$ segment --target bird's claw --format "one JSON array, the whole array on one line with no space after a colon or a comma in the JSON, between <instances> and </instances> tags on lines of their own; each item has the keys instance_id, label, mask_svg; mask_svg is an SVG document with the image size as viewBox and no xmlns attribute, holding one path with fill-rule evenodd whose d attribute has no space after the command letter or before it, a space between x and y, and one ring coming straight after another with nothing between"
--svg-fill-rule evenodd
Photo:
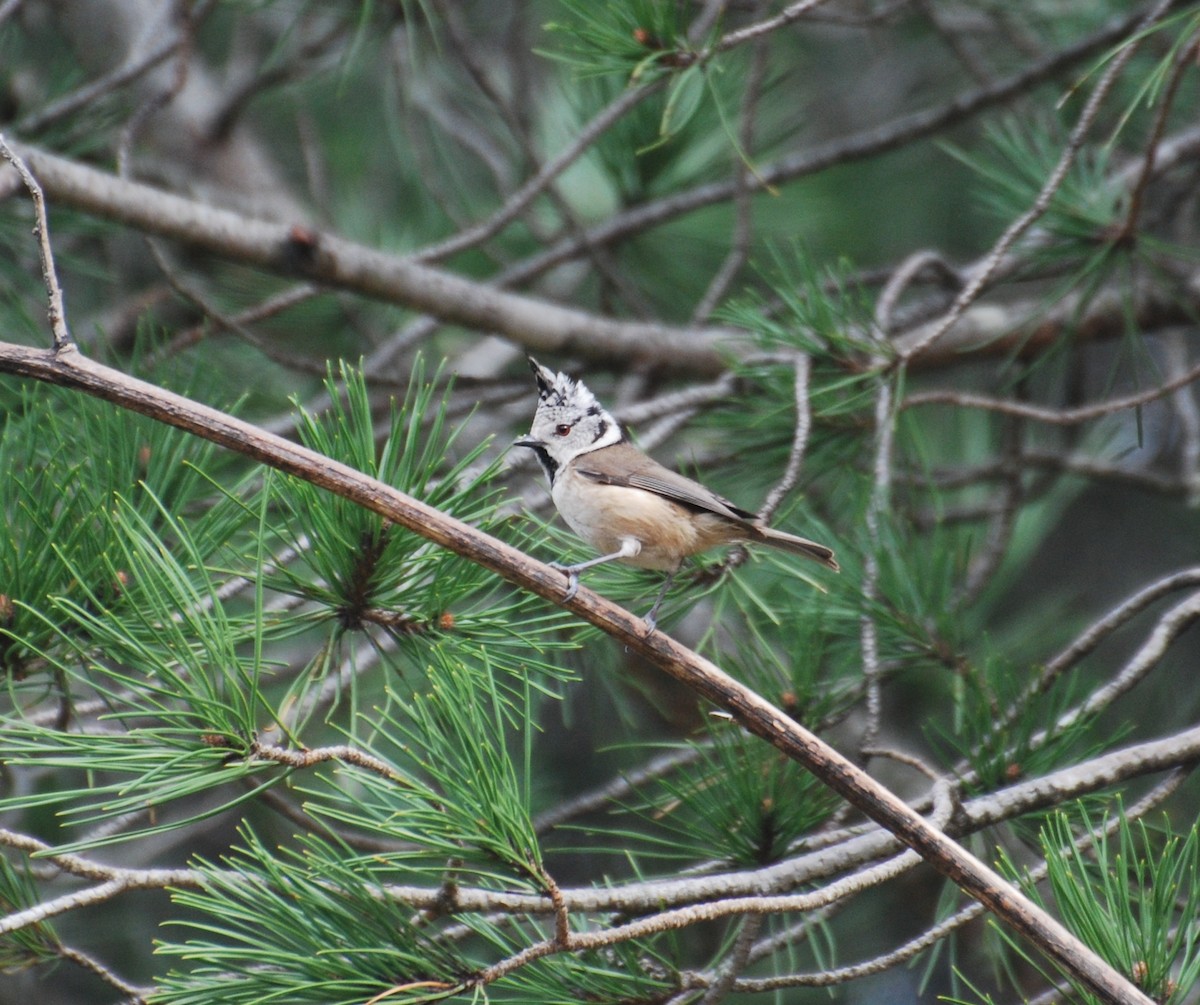
<instances>
[{"instance_id":1,"label":"bird's claw","mask_svg":"<svg viewBox=\"0 0 1200 1005\"><path fill-rule=\"evenodd\" d=\"M574 598L577 593L579 586L579 581L577 570L571 566L556 562L552 562L548 565L552 568L565 573L568 578L566 594L563 599L564 603L568 602Z\"/></svg>"}]
</instances>

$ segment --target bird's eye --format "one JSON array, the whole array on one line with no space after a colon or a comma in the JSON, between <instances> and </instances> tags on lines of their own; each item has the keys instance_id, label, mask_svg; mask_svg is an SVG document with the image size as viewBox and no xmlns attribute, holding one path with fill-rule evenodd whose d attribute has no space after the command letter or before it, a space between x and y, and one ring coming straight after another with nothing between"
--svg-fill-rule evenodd
<instances>
[{"instance_id":1,"label":"bird's eye","mask_svg":"<svg viewBox=\"0 0 1200 1005\"><path fill-rule=\"evenodd\" d=\"M572 425L568 424L558 424L555 429L555 433L557 436L564 437L571 433Z\"/></svg>"}]
</instances>

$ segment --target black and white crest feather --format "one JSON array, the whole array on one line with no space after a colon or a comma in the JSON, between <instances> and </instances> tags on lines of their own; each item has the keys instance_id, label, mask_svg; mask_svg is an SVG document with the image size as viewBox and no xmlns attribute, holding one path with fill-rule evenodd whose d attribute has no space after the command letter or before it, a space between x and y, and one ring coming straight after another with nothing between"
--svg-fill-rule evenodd
<instances>
[{"instance_id":1,"label":"black and white crest feather","mask_svg":"<svg viewBox=\"0 0 1200 1005\"><path fill-rule=\"evenodd\" d=\"M624 435L618 422L599 402L583 382L545 367L529 356L529 362L537 384L539 400L529 436L518 440L516 444L533 450L552 484L559 469L579 455L624 441Z\"/></svg>"}]
</instances>

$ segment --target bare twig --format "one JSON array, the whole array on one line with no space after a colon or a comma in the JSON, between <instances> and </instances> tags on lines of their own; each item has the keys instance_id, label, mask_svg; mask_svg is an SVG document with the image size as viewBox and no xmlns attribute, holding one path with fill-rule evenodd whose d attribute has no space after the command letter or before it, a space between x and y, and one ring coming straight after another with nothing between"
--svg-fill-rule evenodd
<instances>
[{"instance_id":1,"label":"bare twig","mask_svg":"<svg viewBox=\"0 0 1200 1005\"><path fill-rule=\"evenodd\" d=\"M1184 74L1194 68L1198 42L1192 41L1179 52L1159 105L1137 179L1131 190L1126 217L1115 238L1116 242L1127 241L1135 238L1145 194L1150 181L1154 174L1156 156L1166 130L1166 124L1173 107Z\"/></svg>"},{"instance_id":2,"label":"bare twig","mask_svg":"<svg viewBox=\"0 0 1200 1005\"><path fill-rule=\"evenodd\" d=\"M273 762L295 769L305 769L316 765L333 761L352 765L392 781L404 781L403 777L396 772L395 768L378 758L350 745L342 745L304 750L297 750L256 742L251 745L249 753L254 759Z\"/></svg>"},{"instance_id":3,"label":"bare twig","mask_svg":"<svg viewBox=\"0 0 1200 1005\"><path fill-rule=\"evenodd\" d=\"M975 408L1059 426L1072 426L1102 418L1143 405L1167 396L1200 379L1200 363L1165 381L1139 393L1116 398L1090 405L1064 409L1054 409L995 397L950 391L932 391L915 393L906 397L901 405L905 408L934 404L951 404L965 408Z\"/></svg>"},{"instance_id":4,"label":"bare twig","mask_svg":"<svg viewBox=\"0 0 1200 1005\"><path fill-rule=\"evenodd\" d=\"M917 6L928 21L936 35L944 41L957 60L978 83L986 84L991 82L992 76L988 69L977 55L966 43L963 37L965 33L948 25L938 4L929 0L917 0Z\"/></svg>"},{"instance_id":5,"label":"bare twig","mask_svg":"<svg viewBox=\"0 0 1200 1005\"><path fill-rule=\"evenodd\" d=\"M905 347L900 359L906 362L918 356L937 342L956 322L967 308L978 298L1005 257L1021 236L1048 210L1055 195L1065 180L1108 94L1137 48L1136 41L1131 41L1121 49L1108 65L1093 90L1068 138L1060 158L1028 210L1012 221L995 243L979 268L975 270L942 320L920 339ZM1139 23L1140 28L1148 27L1160 18L1170 7L1172 0L1161 0Z\"/></svg>"},{"instance_id":6,"label":"bare twig","mask_svg":"<svg viewBox=\"0 0 1200 1005\"><path fill-rule=\"evenodd\" d=\"M734 221L730 249L692 312L692 323L700 323L709 317L748 258L752 234L751 193L748 181L754 170L749 160L754 148L756 118L768 64L767 35L762 35L754 45L750 68L741 103L738 142L739 149L734 154L739 158L735 166Z\"/></svg>"},{"instance_id":7,"label":"bare twig","mask_svg":"<svg viewBox=\"0 0 1200 1005\"><path fill-rule=\"evenodd\" d=\"M634 794L642 787L658 779L678 771L694 763L705 755L704 745L693 745L677 750L672 750L655 758L638 770L628 772L597 788L574 798L538 815L533 822L536 833L544 833L571 819L609 807Z\"/></svg>"},{"instance_id":8,"label":"bare twig","mask_svg":"<svg viewBox=\"0 0 1200 1005\"><path fill-rule=\"evenodd\" d=\"M56 272L50 240L49 227L43 190L26 163L10 146L4 136L0 133L0 153L16 170L30 195L34 207L35 217L34 233L37 239L43 278L49 301L48 318L52 333L55 352L76 348L67 326L62 292Z\"/></svg>"},{"instance_id":9,"label":"bare twig","mask_svg":"<svg viewBox=\"0 0 1200 1005\"><path fill-rule=\"evenodd\" d=\"M723 52L781 29L799 20L823 4L827 0L800 0L787 6L778 14L772 17L727 34L720 39L714 47L714 51Z\"/></svg>"},{"instance_id":10,"label":"bare twig","mask_svg":"<svg viewBox=\"0 0 1200 1005\"><path fill-rule=\"evenodd\" d=\"M234 326L233 331L244 330L250 325L272 317L320 295L322 291L312 284L300 283L289 287L253 306L230 316L213 315L211 319L219 329L229 323ZM167 359L194 346L207 336L207 324L201 323L178 333L156 353L147 359L147 367L152 368Z\"/></svg>"},{"instance_id":11,"label":"bare twig","mask_svg":"<svg viewBox=\"0 0 1200 1005\"><path fill-rule=\"evenodd\" d=\"M1176 637L1200 618L1200 592L1196 592L1179 603L1163 616L1140 648L1113 679L1097 689L1077 708L1065 714L1056 725L1056 731L1064 730L1081 717L1096 714L1132 688L1159 664ZM1037 743L1040 737L1035 737Z\"/></svg>"},{"instance_id":12,"label":"bare twig","mask_svg":"<svg viewBox=\"0 0 1200 1005\"><path fill-rule=\"evenodd\" d=\"M1023 426L1020 420L1009 417L1004 422L1002 433L1004 454L1003 465L1007 473L1002 484L995 514L990 521L982 548L972 557L965 581L955 599L958 604L967 605L982 592L1005 557L1019 514L1019 509L1025 495L1022 470Z\"/></svg>"},{"instance_id":13,"label":"bare twig","mask_svg":"<svg viewBox=\"0 0 1200 1005\"><path fill-rule=\"evenodd\" d=\"M1131 331L1146 333L1193 322L1200 300L1191 285L1135 280L1130 286L1118 285L1097 291L1087 290L1066 296L1063 300L1048 307L1043 298L1010 301L1004 304L978 303L969 308L939 340L910 363L910 368L927 368L957 364L966 356L1035 359L1067 338L1082 343L1123 337ZM902 355L910 346L922 341L938 322L931 322L915 328L893 340Z\"/></svg>"},{"instance_id":14,"label":"bare twig","mask_svg":"<svg viewBox=\"0 0 1200 1005\"><path fill-rule=\"evenodd\" d=\"M212 116L209 131L209 140L220 143L226 139L253 100L262 93L299 78L322 60L329 60L334 44L348 29L345 21L336 17L325 32L300 43L289 59L266 71L257 73L243 81L222 99L221 105Z\"/></svg>"},{"instance_id":15,"label":"bare twig","mask_svg":"<svg viewBox=\"0 0 1200 1005\"><path fill-rule=\"evenodd\" d=\"M524 211L529 204L549 187L555 179L591 147L596 139L633 108L661 88L666 78L660 78L643 85L627 89L580 130L572 143L548 162L531 178L507 199L504 204L488 219L443 242L426 248L412 257L418 262L436 262L486 241Z\"/></svg>"},{"instance_id":16,"label":"bare twig","mask_svg":"<svg viewBox=\"0 0 1200 1005\"><path fill-rule=\"evenodd\" d=\"M492 102L516 139L526 160L540 177L546 169L525 116L521 115L508 95L502 92L480 61L476 43L467 37L458 4L439 0L436 6L456 55L477 87ZM592 264L605 280L618 289L626 300L636 304L639 299L631 284L614 265L609 249L591 247L584 241L584 249ZM551 201L570 232L577 236L584 236L585 228L570 202L559 190L558 179L550 179L544 188L544 194ZM537 215L529 211L531 202L525 206L524 218L531 229L540 230Z\"/></svg>"},{"instance_id":17,"label":"bare twig","mask_svg":"<svg viewBox=\"0 0 1200 1005\"><path fill-rule=\"evenodd\" d=\"M962 281L958 272L951 267L939 253L929 250L922 250L910 256L891 272L877 299L875 310L876 322L884 333L890 334L895 330L897 307L904 292L921 276L928 273L936 275L942 284L952 284L956 288L961 287Z\"/></svg>"},{"instance_id":18,"label":"bare twig","mask_svg":"<svg viewBox=\"0 0 1200 1005\"><path fill-rule=\"evenodd\" d=\"M1185 380L1171 396L1171 405L1179 424L1181 436L1180 459L1182 483L1186 486L1188 504L1193 505L1200 501L1200 411L1192 388ZM1165 343L1168 380L1174 381L1185 378L1189 353L1183 332L1175 331L1169 334Z\"/></svg>"},{"instance_id":19,"label":"bare twig","mask_svg":"<svg viewBox=\"0 0 1200 1005\"><path fill-rule=\"evenodd\" d=\"M794 364L794 395L796 407L796 416L792 443L784 473L780 480L772 489L758 512L759 519L768 523L782 501L795 486L799 478L804 455L807 448L812 421L809 399L809 385L811 362L807 354L797 354Z\"/></svg>"},{"instance_id":20,"label":"bare twig","mask_svg":"<svg viewBox=\"0 0 1200 1005\"><path fill-rule=\"evenodd\" d=\"M1113 679L1092 693L1085 701L1061 715L1053 728L1036 733L1030 740L1030 747L1037 748L1064 731L1081 718L1099 712L1133 687L1157 666L1177 637L1200 616L1200 592L1194 592L1161 617L1132 658L1128 660ZM1031 700L1048 689L1056 679L1096 649L1105 638L1150 604L1173 591L1196 585L1200 580L1200 570L1193 569L1174 574L1150 585L1124 602L1093 625L1063 652L1053 659L1010 706L997 715L996 729L1003 730L1017 719ZM967 778L974 777L963 761L955 770Z\"/></svg>"},{"instance_id":21,"label":"bare twig","mask_svg":"<svg viewBox=\"0 0 1200 1005\"><path fill-rule=\"evenodd\" d=\"M156 68L168 59L187 41L195 27L203 20L215 5L216 0L200 0L186 17L183 30L176 30L162 39L140 58L127 61L102 77L69 93L45 107L22 118L13 129L18 135L26 135L39 132L59 121L85 108L105 96L116 91Z\"/></svg>"},{"instance_id":22,"label":"bare twig","mask_svg":"<svg viewBox=\"0 0 1200 1005\"><path fill-rule=\"evenodd\" d=\"M732 950L720 968L715 979L710 985L699 1005L715 1005L727 997L736 982L739 975L745 968L764 919L763 914L750 914L744 918L734 941Z\"/></svg>"},{"instance_id":23,"label":"bare twig","mask_svg":"<svg viewBox=\"0 0 1200 1005\"><path fill-rule=\"evenodd\" d=\"M117 991L126 996L126 1000L136 1005L143 1005L155 988L150 987L141 987L128 982L109 967L92 956L80 950L61 944L58 949L59 957L91 973Z\"/></svg>"},{"instance_id":24,"label":"bare twig","mask_svg":"<svg viewBox=\"0 0 1200 1005\"><path fill-rule=\"evenodd\" d=\"M895 426L893 385L891 376L880 375L875 390L873 484L866 517L867 533L870 545L865 555L862 585L863 612L860 618L860 643L866 688L867 720L860 739L861 749L870 748L875 744L882 720L882 668L875 612L871 609L878 599L881 553L884 546L882 535L884 515L889 512Z\"/></svg>"}]
</instances>

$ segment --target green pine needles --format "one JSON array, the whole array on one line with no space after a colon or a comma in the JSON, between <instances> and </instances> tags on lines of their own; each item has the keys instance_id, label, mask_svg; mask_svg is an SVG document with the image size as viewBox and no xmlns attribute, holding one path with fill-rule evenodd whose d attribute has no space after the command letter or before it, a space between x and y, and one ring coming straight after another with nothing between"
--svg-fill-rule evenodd
<instances>
[{"instance_id":1,"label":"green pine needles","mask_svg":"<svg viewBox=\"0 0 1200 1005\"><path fill-rule=\"evenodd\" d=\"M1144 820L1129 820L1121 808L1099 820L1080 805L1070 810L1052 813L1039 833L1039 840L1046 866L1038 870L1064 923L1155 1001L1167 1005L1189 1001L1200 972L1200 831L1195 824L1178 834L1168 821L1152 826ZM1042 898L1035 878L1005 856L1002 864L1041 902ZM1096 1003L1097 997L1068 979L1078 1002ZM1027 963L1037 966L1024 949L1004 932L1003 940ZM981 995L972 1000L992 1002L991 996Z\"/></svg>"}]
</instances>

